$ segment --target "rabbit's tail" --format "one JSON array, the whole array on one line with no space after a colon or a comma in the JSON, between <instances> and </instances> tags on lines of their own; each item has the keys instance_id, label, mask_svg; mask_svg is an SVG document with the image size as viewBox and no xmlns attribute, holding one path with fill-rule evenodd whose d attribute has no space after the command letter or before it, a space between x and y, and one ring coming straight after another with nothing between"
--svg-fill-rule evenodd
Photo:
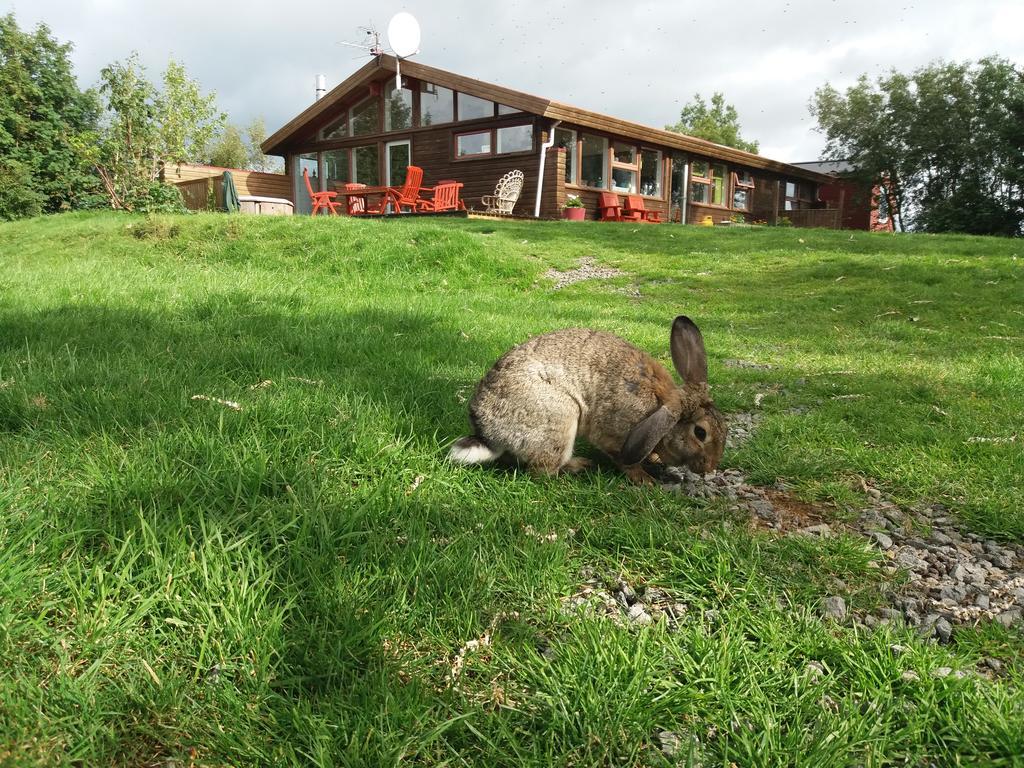
<instances>
[{"instance_id":1,"label":"rabbit's tail","mask_svg":"<svg viewBox=\"0 0 1024 768\"><path fill-rule=\"evenodd\" d=\"M502 455L503 451L496 451L489 446L483 438L474 435L460 438L453 443L447 458L453 462L466 465L490 463Z\"/></svg>"}]
</instances>

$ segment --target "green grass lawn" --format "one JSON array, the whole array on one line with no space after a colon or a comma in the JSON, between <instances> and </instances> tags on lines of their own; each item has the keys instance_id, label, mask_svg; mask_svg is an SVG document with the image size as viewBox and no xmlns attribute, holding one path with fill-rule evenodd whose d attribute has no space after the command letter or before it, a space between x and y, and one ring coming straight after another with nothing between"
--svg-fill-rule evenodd
<instances>
[{"instance_id":1,"label":"green grass lawn","mask_svg":"<svg viewBox=\"0 0 1024 768\"><path fill-rule=\"evenodd\" d=\"M0 226L0 765L330 765L662 765L655 734L669 729L694 746L678 760L701 765L1009 765L1024 762L1024 643L1019 632L984 626L941 648L897 627L870 631L820 622L818 601L839 589L856 608L877 602L880 576L864 543L849 537L818 540L757 534L719 506L631 485L609 465L578 477L542 480L501 470L452 468L443 461L448 442L467 432L466 401L478 379L502 351L535 333L578 324L616 332L668 362L668 326L678 313L690 314L705 332L713 392L722 410L763 413L755 438L723 458L760 484L785 480L800 498L849 515L861 505L863 477L903 504L942 502L972 531L1024 542L1024 244L1020 241L779 229L718 229L466 220L373 221L245 218L209 215L147 219L110 215L68 215ZM562 613L559 599L576 592L582 567L668 589L690 608L678 632ZM586 255L627 275L554 290L544 271L571 268ZM937 666L970 670L986 655L1004 660L1004 676L932 677ZM729 358L772 365L770 370L724 366ZM491 643L464 650L489 630Z\"/></svg>"}]
</instances>

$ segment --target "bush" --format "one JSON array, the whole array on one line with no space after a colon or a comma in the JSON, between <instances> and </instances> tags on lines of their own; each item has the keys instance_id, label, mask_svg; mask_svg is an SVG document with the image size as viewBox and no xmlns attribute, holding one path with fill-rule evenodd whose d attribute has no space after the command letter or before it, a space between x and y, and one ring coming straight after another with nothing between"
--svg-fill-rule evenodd
<instances>
[{"instance_id":1,"label":"bush","mask_svg":"<svg viewBox=\"0 0 1024 768\"><path fill-rule=\"evenodd\" d=\"M179 188L174 185L155 181L150 183L144 194L131 201L131 209L137 212L146 213L187 213Z\"/></svg>"}]
</instances>

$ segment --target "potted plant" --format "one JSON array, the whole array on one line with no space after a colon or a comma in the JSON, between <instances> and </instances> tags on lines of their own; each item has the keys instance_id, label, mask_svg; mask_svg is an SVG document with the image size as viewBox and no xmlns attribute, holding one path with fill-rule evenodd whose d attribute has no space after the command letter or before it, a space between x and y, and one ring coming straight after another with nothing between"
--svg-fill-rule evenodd
<instances>
[{"instance_id":1,"label":"potted plant","mask_svg":"<svg viewBox=\"0 0 1024 768\"><path fill-rule=\"evenodd\" d=\"M571 221L581 221L585 220L586 210L578 195L569 195L562 207L562 211L563 219Z\"/></svg>"}]
</instances>

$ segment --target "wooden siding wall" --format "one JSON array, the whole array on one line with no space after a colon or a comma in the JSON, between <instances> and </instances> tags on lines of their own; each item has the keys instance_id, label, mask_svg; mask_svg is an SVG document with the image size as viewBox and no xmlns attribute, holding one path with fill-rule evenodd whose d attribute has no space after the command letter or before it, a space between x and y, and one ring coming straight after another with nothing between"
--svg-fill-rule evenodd
<instances>
[{"instance_id":1,"label":"wooden siding wall","mask_svg":"<svg viewBox=\"0 0 1024 768\"><path fill-rule=\"evenodd\" d=\"M566 198L564 179L566 156L565 150L557 147L552 147L547 151L540 214L543 219L561 218L561 208Z\"/></svg>"},{"instance_id":2,"label":"wooden siding wall","mask_svg":"<svg viewBox=\"0 0 1024 768\"><path fill-rule=\"evenodd\" d=\"M463 183L461 196L467 207L482 210L481 197L494 194L496 183L507 172L516 169L524 171L524 186L513 210L513 215L532 215L534 206L539 167L539 154L540 138L534 129L534 148L528 152L469 159L454 159L453 136L455 125L431 130L422 130L412 135L412 163L424 169L423 185L429 187L444 179L453 179ZM389 140L398 140L402 135L396 132L393 139L389 136Z\"/></svg>"},{"instance_id":3,"label":"wooden siding wall","mask_svg":"<svg viewBox=\"0 0 1024 768\"><path fill-rule=\"evenodd\" d=\"M294 202L291 178L287 175L258 172L201 165L182 164L174 166L167 166L164 170L164 181L168 183L180 184L197 180L214 178L219 180L225 171L231 171L238 195L246 195L281 198ZM219 199L221 192L219 183L214 185Z\"/></svg>"}]
</instances>

